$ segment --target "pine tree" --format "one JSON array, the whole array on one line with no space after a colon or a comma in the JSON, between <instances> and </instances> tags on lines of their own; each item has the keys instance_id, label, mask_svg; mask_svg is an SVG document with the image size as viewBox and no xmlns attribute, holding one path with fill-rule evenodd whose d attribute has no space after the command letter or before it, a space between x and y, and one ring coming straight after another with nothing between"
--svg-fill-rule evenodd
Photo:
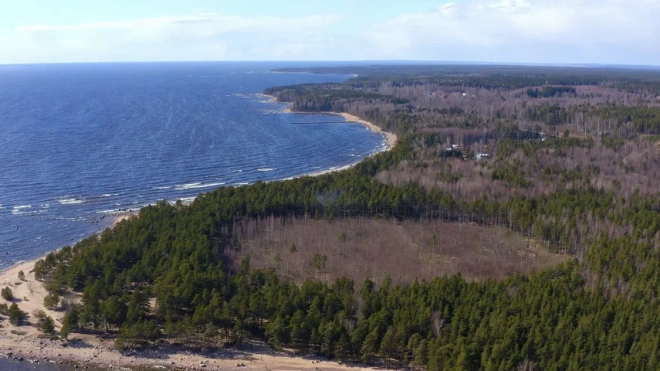
<instances>
[{"instance_id":1,"label":"pine tree","mask_svg":"<svg viewBox=\"0 0 660 371\"><path fill-rule=\"evenodd\" d=\"M54 332L55 328L53 319L51 317L47 316L41 321L40 330L45 334L51 334Z\"/></svg>"}]
</instances>

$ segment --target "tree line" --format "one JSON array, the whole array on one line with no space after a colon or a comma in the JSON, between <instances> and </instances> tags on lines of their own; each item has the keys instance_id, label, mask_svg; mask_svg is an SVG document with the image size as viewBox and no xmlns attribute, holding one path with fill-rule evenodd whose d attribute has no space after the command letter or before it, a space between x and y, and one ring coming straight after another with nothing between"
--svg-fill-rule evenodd
<instances>
[{"instance_id":1,"label":"tree line","mask_svg":"<svg viewBox=\"0 0 660 371\"><path fill-rule=\"evenodd\" d=\"M396 129L400 140L395 149L372 157L347 170L326 175L219 189L200 196L190 205L162 202L142 209L138 218L122 221L116 227L48 255L35 264L35 274L56 297L68 290L82 292L82 304L70 307L63 320L62 337L77 331L115 332L118 347L136 347L161 339L195 346L212 347L241 343L247 337L262 338L277 349L285 347L341 360L416 365L430 370L591 369L657 369L660 322L655 314L660 308L660 257L658 249L660 198L635 194L629 197L585 183L532 197L514 192L505 200L489 200L486 196L469 201L412 182L396 186L375 181L376 174L423 160L421 148L438 147L448 139L444 133L418 131L417 112L389 95L350 90L345 86L307 86L270 89L267 93L280 94L306 110L339 110L359 99L372 104L361 112L386 129ZM366 217L417 220L429 219L502 225L527 235L535 235L552 249L573 254L576 259L546 271L499 281L468 282L459 275L401 285L367 280L356 291L356 283L342 277L330 285L311 280L299 285L279 277L274 270L254 270L248 257L232 270L228 252L240 248L234 229L239 221L270 216L325 218ZM498 125L486 135L498 140L501 154L550 152L560 155L573 148L591 149L595 144L592 138L553 137L540 142L538 132L521 130L516 126ZM527 175L512 161L494 169L494 178L525 188ZM513 77L509 71L493 76L490 81L507 78L512 87L518 79L550 79L547 75ZM571 182L579 174L548 170L537 170L548 182L561 175ZM384 102L400 109L381 111L377 105ZM452 109L438 114L459 116L466 111Z\"/></svg>"}]
</instances>

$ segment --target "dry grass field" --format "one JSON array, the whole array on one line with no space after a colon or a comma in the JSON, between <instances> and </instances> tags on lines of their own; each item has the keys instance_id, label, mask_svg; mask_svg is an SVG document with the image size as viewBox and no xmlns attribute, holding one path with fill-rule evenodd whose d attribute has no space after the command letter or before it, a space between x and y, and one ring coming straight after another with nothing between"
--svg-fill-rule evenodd
<instances>
[{"instance_id":1,"label":"dry grass field","mask_svg":"<svg viewBox=\"0 0 660 371\"><path fill-rule=\"evenodd\" d=\"M565 260L566 256L550 253L535 241L501 227L480 226L475 224L434 222L420 223L373 219L359 219L323 220L268 218L264 220L244 222L236 230L239 248L229 254L236 265L249 253L254 268L276 268L280 274L298 281L313 277L330 282L343 275L360 284L368 277L378 282L389 275L395 283L409 283L416 279L430 280L435 277L460 273L468 280L501 279L517 273L526 274L555 265Z\"/></svg>"}]
</instances>

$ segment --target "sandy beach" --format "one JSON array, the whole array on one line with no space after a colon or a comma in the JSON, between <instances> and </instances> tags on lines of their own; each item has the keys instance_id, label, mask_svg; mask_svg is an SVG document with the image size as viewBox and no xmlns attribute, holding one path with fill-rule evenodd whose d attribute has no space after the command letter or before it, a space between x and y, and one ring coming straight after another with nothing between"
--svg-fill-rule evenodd
<instances>
[{"instance_id":1,"label":"sandy beach","mask_svg":"<svg viewBox=\"0 0 660 371\"><path fill-rule=\"evenodd\" d=\"M275 96L263 94L263 96L268 98L269 102L282 104L286 104L288 106L282 110L283 113L319 114L324 114L337 115L343 117L346 121L359 123L364 125L371 131L385 136L386 150L391 150L396 144L398 140L397 136L393 133L385 131L378 126L357 116L348 113L332 112L303 112L293 111L292 108L293 103L282 102L278 102Z\"/></svg>"},{"instance_id":2,"label":"sandy beach","mask_svg":"<svg viewBox=\"0 0 660 371\"><path fill-rule=\"evenodd\" d=\"M112 227L114 228L121 221L130 219L139 215L139 211L132 211L128 212L124 212L120 214L117 214L115 218L112 223Z\"/></svg>"},{"instance_id":3,"label":"sandy beach","mask_svg":"<svg viewBox=\"0 0 660 371\"><path fill-rule=\"evenodd\" d=\"M121 352L114 349L112 339L102 339L93 335L73 333L69 335L69 341L44 338L36 326L37 320L31 315L34 310L42 310L55 320L56 332L61 328L61 320L64 315L64 311L51 311L43 307L43 300L47 293L41 282L35 280L33 270L35 259L9 268L0 273L0 287L11 287L15 297L14 301L22 311L28 313L27 319L22 326L12 326L4 315L0 321L0 356L30 362L108 366L113 368L146 366L172 369L195 370L317 370L337 371L350 370L356 371L369 369L324 361L319 358L297 356L289 352L274 352L266 344L259 342L250 342L234 349L224 349L203 353L197 353L183 347L163 346L138 352ZM80 294L69 293L65 297L72 302L80 301ZM17 278L20 271L25 273L25 280ZM0 299L2 303L12 304L4 299Z\"/></svg>"},{"instance_id":4,"label":"sandy beach","mask_svg":"<svg viewBox=\"0 0 660 371\"><path fill-rule=\"evenodd\" d=\"M370 131L384 135L387 145L386 150L391 150L396 144L398 140L397 136L393 133L382 130L380 127L357 116L347 113L343 113L331 112L331 114L339 115L343 117L347 121L360 123L366 126Z\"/></svg>"},{"instance_id":5,"label":"sandy beach","mask_svg":"<svg viewBox=\"0 0 660 371\"><path fill-rule=\"evenodd\" d=\"M0 288L8 287L12 290L14 297L12 303L0 297L0 303L15 304L28 315L22 326L12 326L6 316L0 317L0 357L37 362L46 362L123 367L147 366L189 370L248 370L252 369L269 370L337 370L368 370L368 369L324 361L318 358L297 356L289 352L274 352L265 343L255 342L230 350L222 349L215 352L200 354L186 349L167 346L134 353L120 352L114 349L112 339L102 339L94 335L71 333L68 341L44 337L37 327L38 321L32 313L38 310L42 310L55 321L55 329L59 332L65 312L49 310L43 306L43 301L48 293L41 282L36 280L33 273L34 263L43 257L11 266L0 272ZM346 113L326 112L341 116L347 121L363 124L370 130L384 136L387 150L392 149L398 140L395 134L384 131L379 127L356 116ZM137 217L138 212L125 212L115 215L112 227L124 220ZM68 293L63 297L73 303L81 301L81 293ZM355 165L349 165L338 168L326 170L308 175L315 176L349 168ZM26 275L22 280L17 277L21 271ZM284 111L292 112L289 105Z\"/></svg>"}]
</instances>

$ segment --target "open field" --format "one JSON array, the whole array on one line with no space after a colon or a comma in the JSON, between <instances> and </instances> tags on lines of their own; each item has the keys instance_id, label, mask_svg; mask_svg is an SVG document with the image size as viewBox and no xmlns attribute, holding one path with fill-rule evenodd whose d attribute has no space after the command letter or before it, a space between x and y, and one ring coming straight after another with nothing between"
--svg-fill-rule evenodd
<instances>
[{"instance_id":1,"label":"open field","mask_svg":"<svg viewBox=\"0 0 660 371\"><path fill-rule=\"evenodd\" d=\"M492 278L501 279L517 273L525 274L552 266L568 258L563 255L550 253L534 240L512 232L503 227L480 226L472 223L416 222L400 222L378 219L347 219L327 220L268 218L264 220L243 222L238 233L241 249L229 254L238 263L242 257L249 254L253 268L276 268L279 273L299 281L313 277L330 282L339 277L349 277L359 284L367 278L379 281L389 274L395 283L409 283L416 279L430 280L438 276L460 274L466 279L473 280ZM314 267L314 255L328 257L323 267Z\"/></svg>"}]
</instances>

